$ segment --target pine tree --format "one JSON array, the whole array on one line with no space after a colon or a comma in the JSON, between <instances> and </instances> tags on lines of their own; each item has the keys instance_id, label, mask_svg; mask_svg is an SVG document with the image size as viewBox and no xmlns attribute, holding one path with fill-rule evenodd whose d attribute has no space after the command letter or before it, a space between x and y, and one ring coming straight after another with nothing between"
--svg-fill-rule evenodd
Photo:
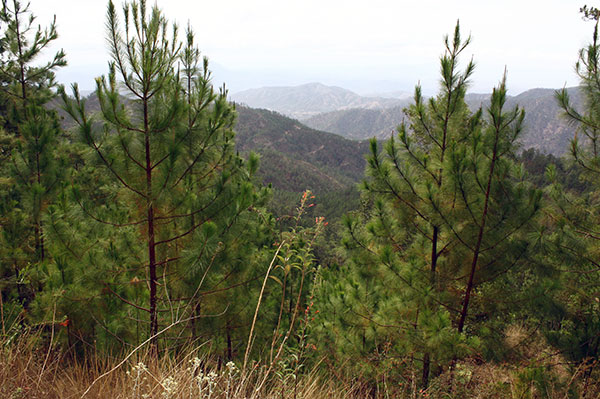
<instances>
[{"instance_id":1,"label":"pine tree","mask_svg":"<svg viewBox=\"0 0 600 399\"><path fill-rule=\"evenodd\" d=\"M119 278L105 277L102 285L123 303L149 315L148 333L153 349L158 347L159 322L177 323L184 317L199 321L198 307L202 284L215 280L225 285L236 268L249 266L243 250L232 247L244 242L243 235L255 233L254 240L260 240L257 209L264 203L266 191L256 190L249 179L257 166L257 158L253 155L246 164L234 153L233 142L234 109L227 101L227 91L215 92L210 83L206 59L200 64L198 50L194 47L192 31L188 30L186 44L178 42L176 25L169 27L167 20L156 6L149 13L144 0L125 5L122 27L113 3L109 1L107 23L111 57L108 76L97 79L97 94L101 108L101 127L86 112L85 103L75 87L73 101L63 94L67 111L79 124L82 139L92 151L96 163L113 182L104 187L105 195L100 204L89 192L77 199L94 220L122 232L137 233L144 248L134 243L127 244L109 240ZM138 292L131 287L140 284L148 287L147 292ZM132 244L131 253L121 248ZM227 263L234 256L240 256L233 262ZM256 242L247 235L248 243Z\"/></svg>"},{"instance_id":2,"label":"pine tree","mask_svg":"<svg viewBox=\"0 0 600 399\"><path fill-rule=\"evenodd\" d=\"M4 23L3 35L0 39L0 108L2 112L2 155L3 159L1 171L6 180L2 181L0 211L2 226L0 241L2 250L1 274L14 280L19 300L26 307L40 289L41 264L48 259L44 239L43 215L61 184L62 159L56 153L61 131L56 113L47 109L47 104L55 95L53 90L55 86L54 73L57 68L66 65L65 55L62 50L56 53L52 60L42 65L36 65L40 55L57 37L55 21L45 30L40 27L34 28L35 17L27 5L23 6L18 0L4 0L0 12L0 21Z\"/></svg>"},{"instance_id":3,"label":"pine tree","mask_svg":"<svg viewBox=\"0 0 600 399\"><path fill-rule=\"evenodd\" d=\"M451 177L456 185L456 190L459 195L456 208L463 212L453 212L450 225L453 233L463 246L467 247L471 264L466 270L467 281L465 285L460 315L457 326L458 332L463 332L467 318L471 295L478 280L490 280L495 275L502 275L510 270L518 269L517 265L526 257L529 242L520 234L533 219L540 207L541 193L530 188L521 171L517 169L513 161L524 118L524 111L517 108L507 112L503 110L506 100L506 75L499 86L493 92L490 105L487 110L488 122L481 132L477 132L469 138L468 146L453 153L451 159Z\"/></svg>"},{"instance_id":4,"label":"pine tree","mask_svg":"<svg viewBox=\"0 0 600 399\"><path fill-rule=\"evenodd\" d=\"M580 50L575 69L580 81L579 89L583 98L582 110L578 110L573 104L566 89L556 91L556 97L565 117L576 127L575 136L571 142L571 162L580 172L580 179L585 185L583 192L570 192L558 181L556 168L549 168L548 173L553 182L549 192L553 200L552 208L548 212L553 221L554 233L551 237L550 258L557 268L562 271L561 288L555 298L557 304L553 316L555 322L548 326L547 333L552 343L556 345L571 359L578 363L590 361L585 373L585 388L596 371L597 360L600 356L600 323L598 297L600 286L598 277L600 248L600 238L598 226L600 219L598 196L599 191L598 180L600 173L600 48L598 40L599 11L593 7L585 7L580 10L587 19L594 21L592 43Z\"/></svg>"},{"instance_id":5,"label":"pine tree","mask_svg":"<svg viewBox=\"0 0 600 399\"><path fill-rule=\"evenodd\" d=\"M359 333L363 352L377 353L378 361L384 363L399 355L407 360L409 373L420 364L421 372L420 385L427 388L432 369L437 375L457 357L465 355L478 346L479 336L469 316L474 304L480 314L490 319L491 308L484 293L505 276L519 274L525 267L530 244L525 236L539 208L540 193L528 187L513 160L524 114L517 109L507 112L503 108L506 98L506 89L504 79L494 93L485 118L481 109L472 114L463 99L475 64L471 61L461 73L458 69L458 58L471 40L462 41L457 23L452 41L446 38L446 53L441 58L442 83L440 93L426 102L419 86L415 91L414 104L407 109L408 122L399 126L397 138L392 137L380 152L376 141L372 141L364 191L373 205L361 221L349 218L346 222L349 233L346 242L351 258L346 274L349 281L334 289L335 305L345 325ZM350 308L350 312L339 312L340 306Z\"/></svg>"},{"instance_id":6,"label":"pine tree","mask_svg":"<svg viewBox=\"0 0 600 399\"><path fill-rule=\"evenodd\" d=\"M357 309L347 315L345 323L352 325L359 321L354 327L360 335L352 346L362 347L363 351L379 353L380 361L384 361L390 350L400 352L416 369L417 363L421 365L421 386L427 386L432 362L437 365L456 351L450 348L457 342L458 336L452 330L452 319L443 297L447 277L448 263L457 244L435 205L452 199L453 181L447 176L450 151L456 143L463 142L479 125L479 113L471 115L464 101L468 81L474 69L474 63L470 61L464 71L459 71L458 59L471 39L462 42L457 24L453 39L445 38L446 52L441 59L442 82L440 94L428 101L424 99L419 85L415 88L414 104L406 110L410 124L402 124L398 130L398 138L392 137L386 144L381 154L376 141L372 140L364 191L372 205L364 221L349 219L345 222L349 233L346 245L352 255L352 267L346 273L352 278L341 299L350 309ZM392 345L385 351L381 351L385 345Z\"/></svg>"}]
</instances>

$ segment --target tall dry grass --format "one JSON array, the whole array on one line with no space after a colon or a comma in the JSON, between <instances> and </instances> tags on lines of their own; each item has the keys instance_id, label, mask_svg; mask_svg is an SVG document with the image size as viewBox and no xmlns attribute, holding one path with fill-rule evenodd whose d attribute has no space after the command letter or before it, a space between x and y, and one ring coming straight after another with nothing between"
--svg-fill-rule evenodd
<instances>
[{"instance_id":1,"label":"tall dry grass","mask_svg":"<svg viewBox=\"0 0 600 399\"><path fill-rule=\"evenodd\" d=\"M88 354L83 362L56 348L48 348L48 342L35 333L23 333L10 340L0 338L0 399L104 398L125 399L302 399L406 398L420 398L527 399L600 398L600 386L595 373L586 379L587 364L574 368L568 368L561 356L548 352L548 347L538 343L523 346L521 360L504 364L483 363L474 360L458 363L451 381L447 373L437 377L428 390L409 389L387 386L383 389L362 389L351 376L345 382L316 369L298 376L281 370L267 374L268 366L249 363L248 372L243 373L233 363L221 364L205 357L197 357L193 348L178 357L165 356L153 362L148 353L137 352L123 362L125 356L112 358L105 355ZM509 339L516 340L524 333L511 330Z\"/></svg>"},{"instance_id":2,"label":"tall dry grass","mask_svg":"<svg viewBox=\"0 0 600 399\"><path fill-rule=\"evenodd\" d=\"M222 365L207 358L197 357L191 349L188 355L175 358L168 355L152 362L148 353L137 353L124 362L119 358L89 354L84 361L72 357L58 349L47 348L37 334L21 334L10 342L6 339L0 342L0 399L15 399L23 398L32 399L103 398L126 399L235 399L282 398L330 398L335 399L365 397L354 386L325 378L316 371L300 376L283 376L278 373L270 373L264 384L267 367L251 366L249 372L243 373L232 363ZM256 386L262 386L257 392Z\"/></svg>"}]
</instances>

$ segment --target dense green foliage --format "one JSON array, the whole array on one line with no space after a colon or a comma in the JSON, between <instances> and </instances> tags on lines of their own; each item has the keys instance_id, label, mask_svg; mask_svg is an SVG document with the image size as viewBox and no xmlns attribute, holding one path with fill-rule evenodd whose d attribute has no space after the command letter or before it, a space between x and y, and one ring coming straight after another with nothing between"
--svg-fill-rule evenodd
<instances>
[{"instance_id":1,"label":"dense green foliage","mask_svg":"<svg viewBox=\"0 0 600 399\"><path fill-rule=\"evenodd\" d=\"M564 89L556 93L557 100L563 110L565 117L577 126L577 133L571 143L571 157L573 165L580 171L580 180L585 188L579 192L572 192L565 183L560 181L554 168L550 168L549 175L553 183L548 192L553 200L547 212L556 222L556 231L552 237L552 260L562 272L561 279L564 285L560 298L561 306L555 318L555 326L548 331L549 340L564 352L566 357L575 362L582 362L588 366L585 372L586 388L588 381L594 377L600 353L600 326L598 293L600 289L598 274L598 225L599 221L598 182L600 158L598 153L600 117L597 110L600 98L600 57L600 47L598 43L598 10L594 8L588 9L584 7L582 11L586 17L595 20L593 41L580 51L576 71L580 79L584 106L577 109L568 92Z\"/></svg>"},{"instance_id":2,"label":"dense green foliage","mask_svg":"<svg viewBox=\"0 0 600 399\"><path fill-rule=\"evenodd\" d=\"M123 32L113 5L109 3L108 17L112 59L108 76L98 79L96 92L100 103L100 123L94 123L75 87L73 101L63 93L66 112L78 123L81 139L88 148L82 173L73 177L77 181L89 181L89 173L102 173L102 195L84 186L74 185L70 194L89 218L85 223L103 224L109 238L100 246L94 245L96 269L103 274L89 277L98 290L91 298L107 294L114 305L110 313L130 316L131 323L124 317L104 327L107 333L121 338L127 344L137 344L148 336L156 348L158 331L172 324L190 323L189 333L178 332L179 339L197 339L208 331L217 332L231 347L231 323L244 320L240 314L249 313L248 305L228 299L233 295L240 295L262 270L255 262L265 260L254 250L269 243L270 224L261 210L268 192L255 188L250 181L258 160L252 155L246 163L235 154L233 144L234 109L226 100L226 90L215 93L210 83L207 62L194 46L193 33L188 29L185 44L178 43L176 26L168 33L166 20L155 7L148 16L144 1L126 7ZM123 98L116 83L119 75L129 94ZM90 256L84 252L68 260L75 265ZM227 317L203 320L206 314L222 314L228 308ZM144 326L140 312L149 314L149 329ZM91 312L87 316L100 320L107 316ZM83 325L89 336L90 321L86 320ZM74 249L65 246L62 250L74 253ZM135 338L125 339L134 330ZM75 307L71 302L63 311ZM206 299L211 290L218 292ZM72 301L86 301L81 296ZM173 72L178 63L179 73Z\"/></svg>"},{"instance_id":3,"label":"dense green foliage","mask_svg":"<svg viewBox=\"0 0 600 399\"><path fill-rule=\"evenodd\" d=\"M0 108L3 112L1 136L3 140L0 188L0 210L3 229L0 234L0 270L2 294L6 299L13 300L10 315L11 319L19 318L19 307L27 311L37 293L44 288L44 277L48 260L43 219L44 210L53 202L63 183L63 160L58 150L60 130L56 113L44 107L53 95L51 90L55 85L53 71L66 64L64 52L59 51L50 62L41 66L35 65L40 52L51 44L57 37L54 22L47 30L35 29L27 6L23 6L18 2L2 1L0 21L7 26L1 41L3 50L1 79L2 91Z\"/></svg>"},{"instance_id":4,"label":"dense green foliage","mask_svg":"<svg viewBox=\"0 0 600 399\"><path fill-rule=\"evenodd\" d=\"M598 209L600 162L600 69L597 22L593 42L581 52L577 70L581 79L582 103L573 103L566 89L556 94L558 102L577 130L570 157L561 159L531 150L520 152L525 112L509 103L505 75L487 103L474 110L465 99L475 63L460 64L471 38L462 39L458 24L440 59L441 85L437 96L425 100L418 85L405 119L387 142L358 143L315 130L273 112L233 106L225 88L213 89L207 60L199 52L190 26L182 38L157 7L148 9L142 0L126 4L121 15L110 1L106 18L110 58L108 75L98 78L95 95L83 99L74 85L71 95L54 85L54 71L66 63L61 51L47 64L35 67L38 54L57 37L55 26L31 31L33 17L27 7L5 1L1 12L0 103L0 342L8 343L24 329L39 331L42 344L61 346L76 359L92 351L108 355L149 345L151 356L176 355L189 347L212 355L218 364L233 360L245 371L263 365L256 393L274 378L279 386L297 388L298 375L313 366L351 382L370 394L417 395L417 391L462 396L471 363L515 365L513 396L550 397L550 389L562 389L567 397L593 395L600 353ZM523 348L534 341L564 363L561 376L541 358L523 365ZM517 329L528 337L511 343Z\"/></svg>"},{"instance_id":5,"label":"dense green foliage","mask_svg":"<svg viewBox=\"0 0 600 399\"><path fill-rule=\"evenodd\" d=\"M421 370L421 385L427 388L432 370L435 376L461 358L478 351L494 357L501 346L498 334L502 326L514 321L509 315L517 310L508 303L525 301L535 291L537 272L529 254L534 243L528 240L528 232L535 227L535 218L541 206L541 193L531 187L513 161L524 115L519 109L505 110L506 90L504 79L494 91L490 107L471 113L464 99L469 79L475 66L471 61L462 72L458 70L459 56L468 45L469 39L463 42L457 25L453 40L446 39L446 51L441 60L442 82L439 95L426 103L418 86L415 91L414 104L407 109L408 122L400 125L397 138L390 138L381 153L373 140L363 191L372 204L366 213L346 220L348 235L345 241L349 257L342 276L328 276L336 282L324 294L331 307L337 308L337 318L330 321L337 329L346 330L347 345L338 347L338 357L372 356L372 373L376 375L395 368L402 373L400 363L407 364L405 379L418 366ZM499 292L504 292L505 300L499 300ZM510 298L506 291L511 286Z\"/></svg>"}]
</instances>

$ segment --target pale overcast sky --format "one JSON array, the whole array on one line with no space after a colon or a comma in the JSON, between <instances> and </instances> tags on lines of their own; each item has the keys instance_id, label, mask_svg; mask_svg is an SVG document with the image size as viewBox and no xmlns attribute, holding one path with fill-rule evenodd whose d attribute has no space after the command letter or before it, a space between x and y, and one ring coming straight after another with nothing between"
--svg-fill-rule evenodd
<instances>
[{"instance_id":1,"label":"pale overcast sky","mask_svg":"<svg viewBox=\"0 0 600 399\"><path fill-rule=\"evenodd\" d=\"M148 5L157 4L171 21L177 21L182 28L190 21L197 35L197 41L202 51L211 61L216 83L224 78L232 92L254 87L280 85L293 85L317 81L325 84L342 86L362 93L404 90L410 92L419 80L430 95L437 89L439 64L443 35L452 33L456 20L460 19L463 35L472 34L473 41L463 61L473 56L477 65L471 92L489 92L499 80L506 65L510 92L514 95L531 88L543 87L554 88L577 85L577 78L573 72L578 50L590 40L594 24L583 21L578 11L585 2L570 0L460 0L456 1L356 0L158 0L148 1ZM66 51L69 65L58 74L59 81L66 83L77 81L84 90L93 88L93 78L106 72L108 55L105 43L105 15L107 0L31 0L31 8L38 17L38 23L45 25L56 15L59 36L55 46Z\"/></svg>"}]
</instances>

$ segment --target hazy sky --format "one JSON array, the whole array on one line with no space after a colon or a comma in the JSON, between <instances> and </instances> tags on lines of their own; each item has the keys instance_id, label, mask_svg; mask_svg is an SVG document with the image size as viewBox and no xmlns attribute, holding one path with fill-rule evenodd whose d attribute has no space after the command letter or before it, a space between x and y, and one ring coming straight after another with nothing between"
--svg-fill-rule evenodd
<instances>
[{"instance_id":1,"label":"hazy sky","mask_svg":"<svg viewBox=\"0 0 600 399\"><path fill-rule=\"evenodd\" d=\"M443 50L443 36L453 31L456 21L460 19L463 35L472 34L472 44L466 51L463 64L473 55L477 65L471 92L489 92L500 78L506 65L510 92L514 95L530 88L572 86L578 84L573 69L578 50L591 38L593 23L583 21L578 11L584 2L569 0L461 0L457 1L353 0L156 0L157 4L171 21L177 21L182 28L190 21L197 35L197 41L202 51L211 61L216 82L225 79L232 92L254 87L277 85L293 85L315 81L349 88L363 93L401 90L410 91L419 80L427 93L435 92L438 83L439 57ZM105 43L105 15L107 0L31 0L31 8L38 17L38 23L45 25L56 15L59 34L56 47L62 47L67 53L69 65L58 74L59 80L66 83L76 81L85 89L93 88L93 78L106 72L108 56Z\"/></svg>"}]
</instances>

